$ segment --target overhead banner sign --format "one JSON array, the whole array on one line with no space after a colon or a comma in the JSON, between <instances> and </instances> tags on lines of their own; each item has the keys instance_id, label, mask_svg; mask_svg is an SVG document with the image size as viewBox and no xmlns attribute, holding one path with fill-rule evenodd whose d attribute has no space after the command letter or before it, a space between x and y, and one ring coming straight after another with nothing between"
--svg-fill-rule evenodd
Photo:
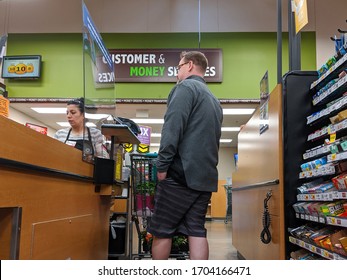
<instances>
[{"instance_id":1,"label":"overhead banner sign","mask_svg":"<svg viewBox=\"0 0 347 280\"><path fill-rule=\"evenodd\" d=\"M177 71L176 67L180 59L180 55L182 51L197 50L197 49L147 49L143 50L139 49L108 49L114 66L115 82L177 82ZM205 74L205 80L208 82L222 82L222 49L198 49L202 52L206 55L209 65ZM101 80L107 77L102 73L107 71L103 67L99 67L99 76ZM97 65L105 64L106 60L104 63L100 63Z\"/></svg>"},{"instance_id":2,"label":"overhead banner sign","mask_svg":"<svg viewBox=\"0 0 347 280\"><path fill-rule=\"evenodd\" d=\"M306 0L292 0L292 10L295 14L295 25L296 33L298 33L308 22L307 2Z\"/></svg>"},{"instance_id":3,"label":"overhead banner sign","mask_svg":"<svg viewBox=\"0 0 347 280\"><path fill-rule=\"evenodd\" d=\"M269 92L269 88L268 71L266 71L260 82L260 119L259 126L260 134L264 133L269 127L269 99L270 95Z\"/></svg>"}]
</instances>

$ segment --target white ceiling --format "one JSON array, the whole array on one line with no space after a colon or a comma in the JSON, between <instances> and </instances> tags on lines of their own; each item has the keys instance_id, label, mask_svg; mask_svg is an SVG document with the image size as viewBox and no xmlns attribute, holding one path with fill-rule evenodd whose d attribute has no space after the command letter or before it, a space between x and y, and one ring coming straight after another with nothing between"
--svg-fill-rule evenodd
<instances>
[{"instance_id":1,"label":"white ceiling","mask_svg":"<svg viewBox=\"0 0 347 280\"><path fill-rule=\"evenodd\" d=\"M66 122L66 114L40 114L31 109L33 107L47 107L51 108L60 107L65 107L67 103L50 103L28 102L21 102L17 103L12 101L10 107L35 120L55 130L62 128L56 122ZM118 117L123 117L131 119L136 119L136 114L139 110L142 112L148 110L148 118L163 118L166 110L166 104L121 104L119 102L116 106L116 111L115 115ZM239 127L250 119L251 115L224 115L223 127ZM238 132L222 132L222 138L230 138L234 140L229 144L221 144L221 147L237 147L237 138ZM251 102L249 103L227 104L222 104L222 108L256 108L259 104L255 102ZM160 133L161 131L162 125L156 124L139 124L152 127L152 133ZM160 143L160 138L152 138L150 143Z\"/></svg>"}]
</instances>

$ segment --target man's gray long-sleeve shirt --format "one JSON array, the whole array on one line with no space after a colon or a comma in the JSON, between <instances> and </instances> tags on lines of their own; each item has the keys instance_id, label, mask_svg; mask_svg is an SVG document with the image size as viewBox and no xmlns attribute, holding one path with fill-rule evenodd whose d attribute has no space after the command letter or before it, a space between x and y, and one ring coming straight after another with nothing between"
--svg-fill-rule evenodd
<instances>
[{"instance_id":1,"label":"man's gray long-sleeve shirt","mask_svg":"<svg viewBox=\"0 0 347 280\"><path fill-rule=\"evenodd\" d=\"M218 183L218 173L217 169L218 159L219 142L221 135L221 128L223 117L222 110L219 100L211 93L202 77L192 75L175 86L171 91L168 98L167 111L165 115L159 152L157 162L157 170L160 172L168 172L168 176L181 183L186 185L190 188L201 191L217 191Z\"/></svg>"}]
</instances>

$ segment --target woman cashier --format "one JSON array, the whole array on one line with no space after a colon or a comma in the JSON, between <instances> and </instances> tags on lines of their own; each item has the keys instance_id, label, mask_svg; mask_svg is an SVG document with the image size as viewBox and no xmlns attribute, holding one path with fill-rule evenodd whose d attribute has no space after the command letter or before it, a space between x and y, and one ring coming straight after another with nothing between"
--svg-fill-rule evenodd
<instances>
[{"instance_id":1,"label":"woman cashier","mask_svg":"<svg viewBox=\"0 0 347 280\"><path fill-rule=\"evenodd\" d=\"M58 130L53 137L58 140L76 148L80 150L83 150L85 155L89 158L89 157L93 158L93 156L105 158L109 158L106 148L104 144L104 137L98 129L91 127L92 128L86 127L86 131L84 131L84 102L82 98L78 98L80 99L75 99L67 103L67 119L71 127Z\"/></svg>"}]
</instances>

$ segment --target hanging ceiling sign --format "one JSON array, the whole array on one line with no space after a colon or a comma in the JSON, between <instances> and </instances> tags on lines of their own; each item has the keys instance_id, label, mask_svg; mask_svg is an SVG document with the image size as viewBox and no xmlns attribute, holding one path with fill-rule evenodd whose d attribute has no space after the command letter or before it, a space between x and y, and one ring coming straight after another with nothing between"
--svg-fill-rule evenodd
<instances>
[{"instance_id":1,"label":"hanging ceiling sign","mask_svg":"<svg viewBox=\"0 0 347 280\"><path fill-rule=\"evenodd\" d=\"M308 22L307 2L306 0L295 0L293 1L292 2L292 11L294 12L295 16L295 23L296 33L298 33Z\"/></svg>"},{"instance_id":2,"label":"hanging ceiling sign","mask_svg":"<svg viewBox=\"0 0 347 280\"><path fill-rule=\"evenodd\" d=\"M108 49L114 66L115 82L177 82L177 71L176 67L180 59L180 53L183 51L198 50L204 53L208 60L209 65L205 74L205 80L208 82L222 82L222 49L147 49L143 50L139 49ZM102 66L99 69L99 75L102 80L104 70ZM98 64L101 66L102 62Z\"/></svg>"},{"instance_id":3,"label":"hanging ceiling sign","mask_svg":"<svg viewBox=\"0 0 347 280\"><path fill-rule=\"evenodd\" d=\"M259 126L260 134L264 133L269 127L269 96L270 98L269 92L269 88L268 71L266 71L260 82L260 117Z\"/></svg>"}]
</instances>

